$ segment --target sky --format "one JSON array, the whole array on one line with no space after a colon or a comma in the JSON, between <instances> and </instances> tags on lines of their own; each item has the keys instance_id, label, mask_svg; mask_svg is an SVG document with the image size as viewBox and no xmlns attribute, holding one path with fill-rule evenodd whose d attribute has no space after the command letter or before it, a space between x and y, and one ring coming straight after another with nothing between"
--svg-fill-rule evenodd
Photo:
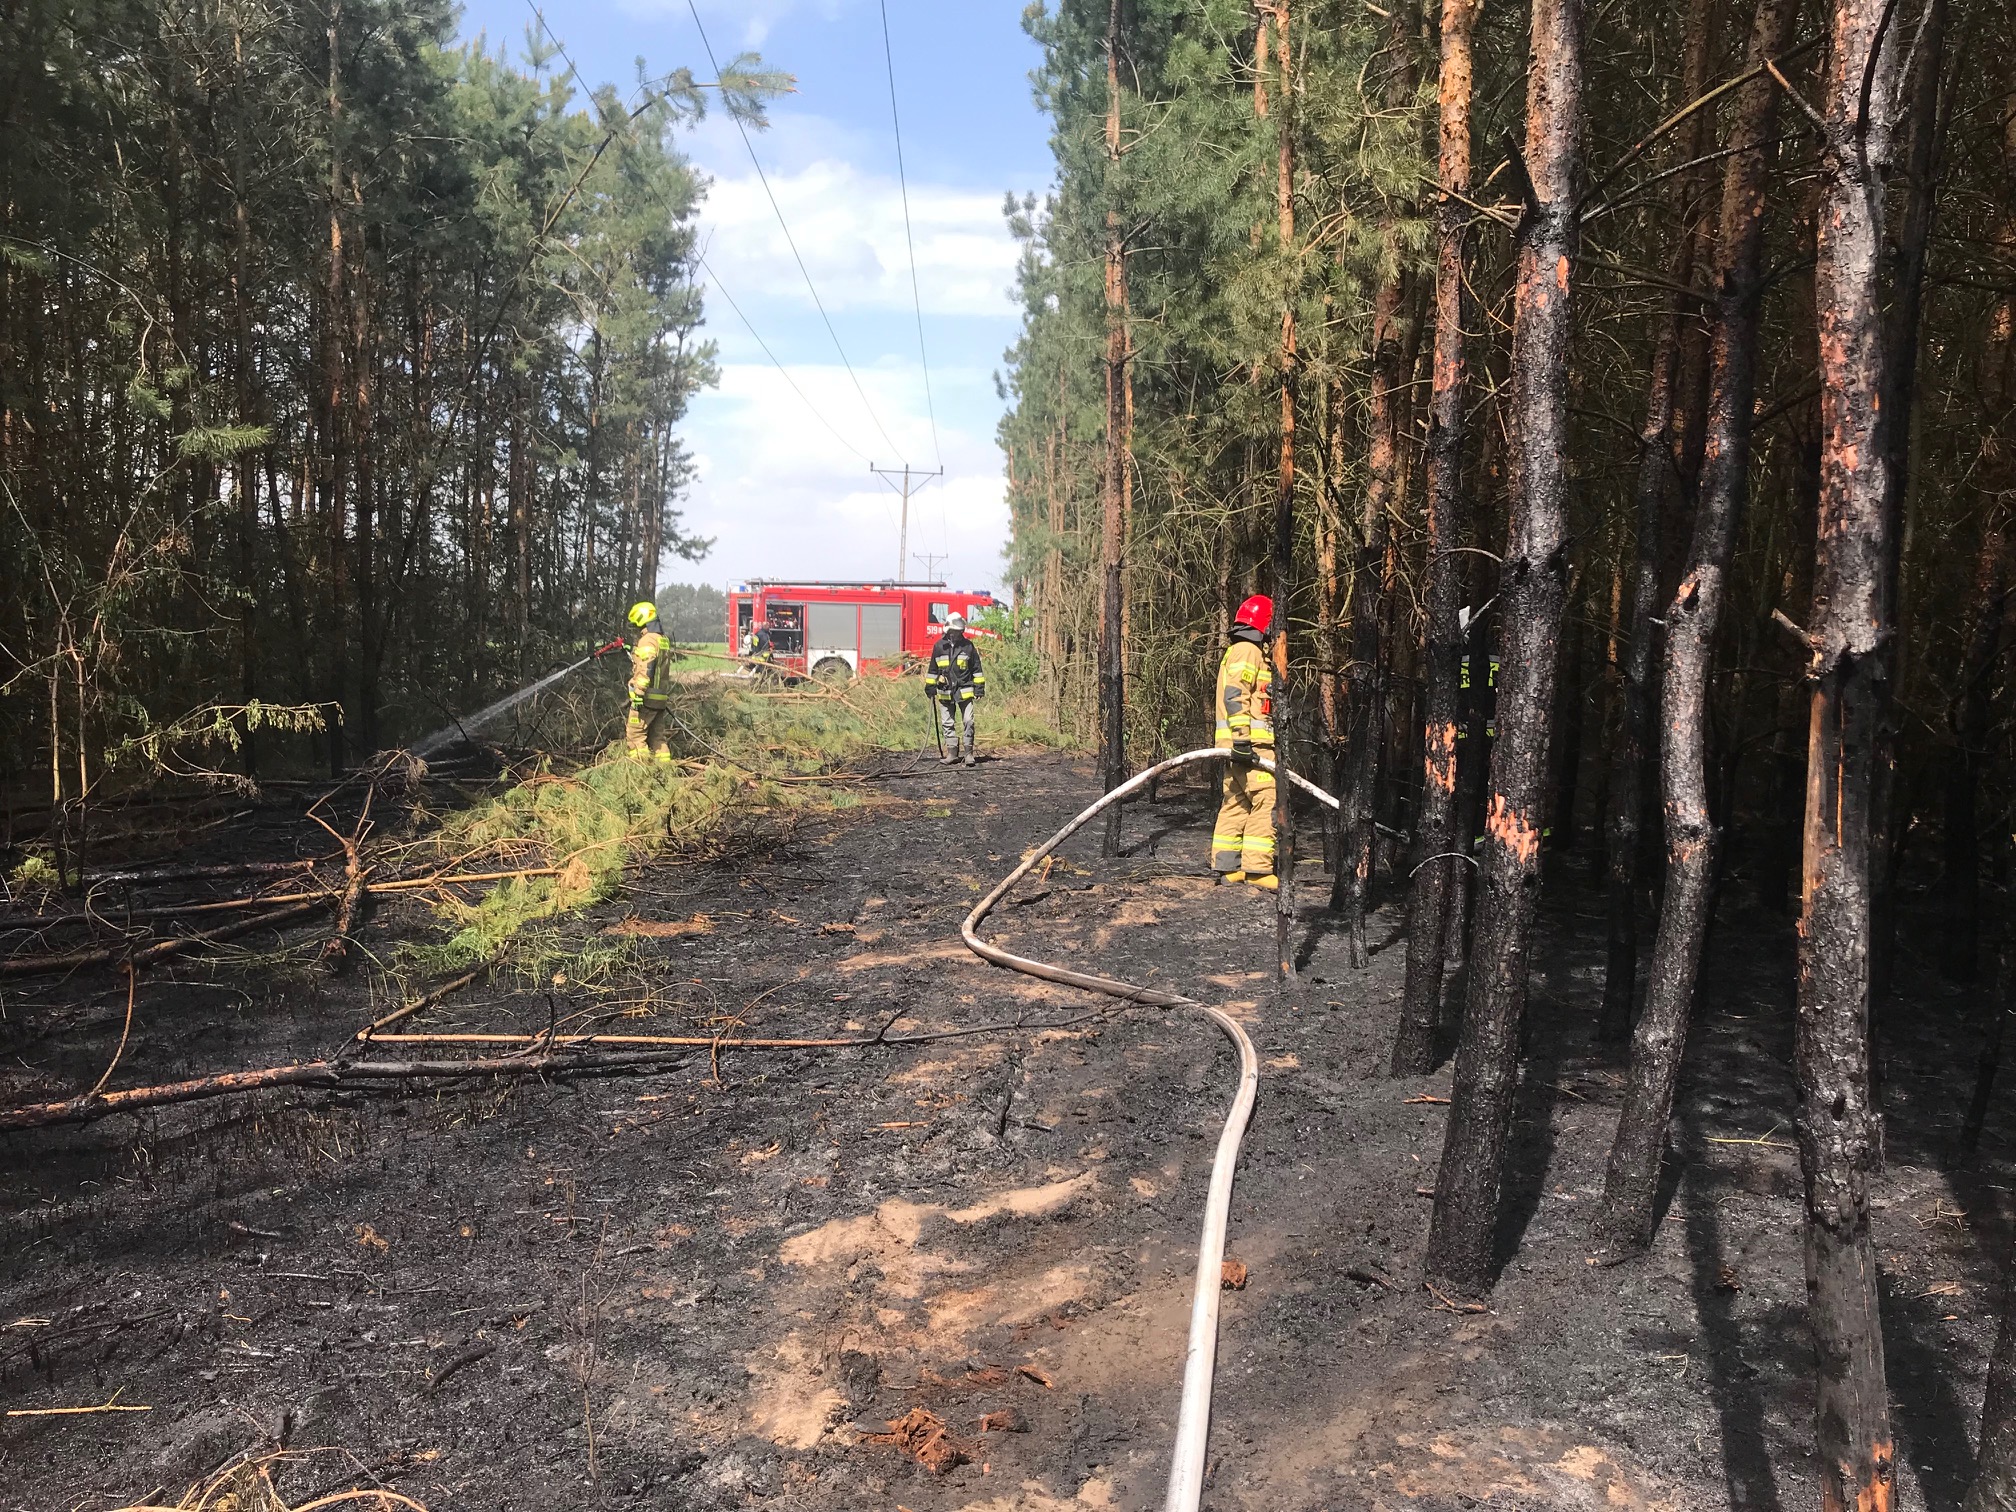
<instances>
[{"instance_id":1,"label":"sky","mask_svg":"<svg viewBox=\"0 0 2016 1512\"><path fill-rule=\"evenodd\" d=\"M1001 214L1004 192L1040 191L1051 179L1046 120L1034 107L1027 77L1039 54L1019 25L1024 0L886 0L923 331L921 361L879 0L693 0L718 60L747 51L796 78L796 91L770 103L768 128L748 137L833 330L830 335L739 132L719 111L682 136L680 148L710 182L699 221L709 267L707 332L719 345L720 384L694 401L684 432L699 475L684 505L684 528L716 542L701 562L667 561L660 582L734 583L751 577L888 578L898 573L899 497L869 467L945 469L913 494L903 575L979 591L1002 586L1008 523L994 376L1018 326L1010 289L1017 252ZM689 0L579 0L567 7L543 2L547 22L586 81L632 88L640 56L651 76L687 65L700 80L713 76ZM461 33L522 58L534 14L529 0L465 0Z\"/></svg>"}]
</instances>

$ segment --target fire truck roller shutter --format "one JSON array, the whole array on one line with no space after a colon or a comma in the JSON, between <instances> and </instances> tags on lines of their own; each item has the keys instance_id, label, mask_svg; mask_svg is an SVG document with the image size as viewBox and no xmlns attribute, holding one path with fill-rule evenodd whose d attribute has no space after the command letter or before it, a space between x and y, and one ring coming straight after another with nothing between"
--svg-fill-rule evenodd
<instances>
[{"instance_id":1,"label":"fire truck roller shutter","mask_svg":"<svg viewBox=\"0 0 2016 1512\"><path fill-rule=\"evenodd\" d=\"M806 606L806 667L814 676L844 679L858 672L860 655L859 604L814 602Z\"/></svg>"},{"instance_id":2,"label":"fire truck roller shutter","mask_svg":"<svg viewBox=\"0 0 2016 1512\"><path fill-rule=\"evenodd\" d=\"M861 623L859 649L863 659L891 661L900 659L902 652L902 609L900 604L878 603L862 606L860 613Z\"/></svg>"}]
</instances>

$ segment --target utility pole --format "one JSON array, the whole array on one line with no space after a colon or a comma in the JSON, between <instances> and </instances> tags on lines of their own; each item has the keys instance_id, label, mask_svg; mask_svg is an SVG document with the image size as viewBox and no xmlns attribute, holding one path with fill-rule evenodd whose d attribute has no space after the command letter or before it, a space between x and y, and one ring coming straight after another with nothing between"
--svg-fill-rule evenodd
<instances>
[{"instance_id":1,"label":"utility pole","mask_svg":"<svg viewBox=\"0 0 2016 1512\"><path fill-rule=\"evenodd\" d=\"M916 553L912 555L911 559L924 561L926 565L924 572L925 581L936 581L938 572L937 564L949 559L949 554Z\"/></svg>"},{"instance_id":2,"label":"utility pole","mask_svg":"<svg viewBox=\"0 0 2016 1512\"><path fill-rule=\"evenodd\" d=\"M942 466L930 472L914 469L906 463L901 469L880 467L871 463L870 471L879 477L900 495L902 499L898 565L896 581L904 580L905 564L909 558L907 547L908 505L912 494L931 479L944 476Z\"/></svg>"}]
</instances>

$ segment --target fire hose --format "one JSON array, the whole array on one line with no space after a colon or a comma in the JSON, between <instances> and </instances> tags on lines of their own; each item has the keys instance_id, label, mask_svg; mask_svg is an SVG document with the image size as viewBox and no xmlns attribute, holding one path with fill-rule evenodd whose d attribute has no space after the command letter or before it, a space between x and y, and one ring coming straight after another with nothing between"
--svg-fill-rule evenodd
<instances>
[{"instance_id":1,"label":"fire hose","mask_svg":"<svg viewBox=\"0 0 2016 1512\"><path fill-rule=\"evenodd\" d=\"M1229 750L1209 748L1186 752L1155 764L1099 798L1038 847L974 907L961 926L967 947L990 963L1047 980L1150 1006L1194 1009L1209 1017L1232 1041L1241 1061L1238 1087L1224 1123L1214 1157L1203 1218L1180 1406L1164 1512L1196 1512L1201 1499L1215 1362L1222 1265L1234 1171L1257 1091L1258 1066L1256 1049L1241 1024L1223 1009L1179 994L1021 957L984 941L976 931L987 915L1032 868L1108 807L1124 801L1162 775L1185 765L1230 758ZM1335 797L1291 770L1290 781L1333 810L1341 806ZM1258 768L1279 775L1275 762L1261 758Z\"/></svg>"}]
</instances>

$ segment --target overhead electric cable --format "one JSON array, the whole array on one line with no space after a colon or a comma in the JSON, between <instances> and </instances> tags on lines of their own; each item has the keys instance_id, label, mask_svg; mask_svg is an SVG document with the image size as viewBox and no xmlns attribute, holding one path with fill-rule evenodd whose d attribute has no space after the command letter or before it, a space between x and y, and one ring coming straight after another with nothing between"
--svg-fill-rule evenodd
<instances>
[{"instance_id":1,"label":"overhead electric cable","mask_svg":"<svg viewBox=\"0 0 2016 1512\"><path fill-rule=\"evenodd\" d=\"M694 260L704 271L783 379L811 414L848 450L863 461L871 461L867 454L847 440L845 436L806 395L766 342L703 254L695 250ZM569 75L586 92L587 88L567 50L565 43L551 28L535 0L526 0L538 23L567 65ZM652 186L668 215L674 215L673 208L661 185L653 182Z\"/></svg>"},{"instance_id":2,"label":"overhead electric cable","mask_svg":"<svg viewBox=\"0 0 2016 1512\"><path fill-rule=\"evenodd\" d=\"M942 468L942 453L939 448L925 339L910 209L907 192L907 177L904 160L886 0L879 0L898 172L917 331L920 358L934 450L934 461Z\"/></svg>"},{"instance_id":3,"label":"overhead electric cable","mask_svg":"<svg viewBox=\"0 0 2016 1512\"><path fill-rule=\"evenodd\" d=\"M882 423L854 370L814 284L779 204L757 157L745 126L739 119L732 118L739 134L816 308L850 379L870 418L883 438L900 458L904 450L895 443ZM694 0L688 0L689 10L712 66L718 78L720 70Z\"/></svg>"},{"instance_id":4,"label":"overhead electric cable","mask_svg":"<svg viewBox=\"0 0 2016 1512\"><path fill-rule=\"evenodd\" d=\"M728 303L769 360L802 403L841 444L864 462L872 459L852 444L838 428L834 426L802 390L756 329L703 254L695 253L696 260L716 289Z\"/></svg>"}]
</instances>

